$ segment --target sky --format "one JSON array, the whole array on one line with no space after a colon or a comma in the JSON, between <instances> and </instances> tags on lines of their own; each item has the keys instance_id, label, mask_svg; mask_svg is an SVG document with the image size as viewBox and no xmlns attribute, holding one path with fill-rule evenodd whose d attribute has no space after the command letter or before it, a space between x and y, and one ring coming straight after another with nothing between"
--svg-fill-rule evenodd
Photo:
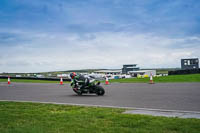
<instances>
[{"instance_id":1,"label":"sky","mask_svg":"<svg viewBox=\"0 0 200 133\"><path fill-rule=\"evenodd\" d=\"M103 68L112 69L121 69L123 64L137 64L141 68L180 68L180 60L183 58L200 58L200 1L198 0L0 0L0 72L36 72L61 71L79 69L99 69Z\"/></svg>"}]
</instances>

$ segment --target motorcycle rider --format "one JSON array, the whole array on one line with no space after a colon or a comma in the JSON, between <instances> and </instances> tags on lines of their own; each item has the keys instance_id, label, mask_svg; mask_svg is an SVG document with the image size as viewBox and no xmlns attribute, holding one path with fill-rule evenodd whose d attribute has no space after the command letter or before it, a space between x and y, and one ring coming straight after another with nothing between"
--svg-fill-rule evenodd
<instances>
[{"instance_id":1,"label":"motorcycle rider","mask_svg":"<svg viewBox=\"0 0 200 133\"><path fill-rule=\"evenodd\" d=\"M77 73L73 72L70 74L70 76L72 80L73 83L74 81L76 85L77 82L79 86L80 85L81 86L80 89L85 89L83 88L89 84L89 78L87 78L80 74L75 74Z\"/></svg>"}]
</instances>

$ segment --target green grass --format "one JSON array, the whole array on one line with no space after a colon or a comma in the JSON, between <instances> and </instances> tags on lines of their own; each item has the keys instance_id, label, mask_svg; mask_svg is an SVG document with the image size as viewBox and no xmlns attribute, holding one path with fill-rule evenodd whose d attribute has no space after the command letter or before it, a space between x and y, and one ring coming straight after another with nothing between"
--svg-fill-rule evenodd
<instances>
[{"instance_id":1,"label":"green grass","mask_svg":"<svg viewBox=\"0 0 200 133\"><path fill-rule=\"evenodd\" d=\"M3 133L133 133L131 132L138 133L199 133L200 129L200 119L188 119L174 118L160 117L156 117L145 115L141 115L121 114L125 110L123 109L104 108L90 107L72 106L62 105L46 104L32 103L10 102L0 102L0 132Z\"/></svg>"},{"instance_id":2,"label":"green grass","mask_svg":"<svg viewBox=\"0 0 200 133\"><path fill-rule=\"evenodd\" d=\"M200 74L190 74L186 75L174 75L159 77L155 77L153 78L154 82L159 83L159 82L162 83L179 82L200 82ZM116 79L108 80L111 82L128 83L147 83L149 82L149 78L130 78L126 79ZM26 79L28 80L20 79L11 79L11 82L15 82L32 83L59 83L59 81L55 81L41 80L32 80ZM7 79L0 79L0 82L7 82ZM64 83L69 83L69 81L64 81ZM106 81L101 81L104 82Z\"/></svg>"},{"instance_id":3,"label":"green grass","mask_svg":"<svg viewBox=\"0 0 200 133\"><path fill-rule=\"evenodd\" d=\"M28 83L58 83L61 81L56 81L42 80L37 80L23 79L11 79L11 83L14 82ZM0 79L0 82L8 82L8 79ZM69 81L65 81L62 83L69 83Z\"/></svg>"},{"instance_id":4,"label":"green grass","mask_svg":"<svg viewBox=\"0 0 200 133\"><path fill-rule=\"evenodd\" d=\"M200 82L200 74L190 74L188 75L172 75L168 76L156 77L153 78L154 82L160 83L159 82L163 83L172 82ZM111 82L127 83L147 83L149 82L149 78L131 78L127 79L115 79L109 81Z\"/></svg>"}]
</instances>

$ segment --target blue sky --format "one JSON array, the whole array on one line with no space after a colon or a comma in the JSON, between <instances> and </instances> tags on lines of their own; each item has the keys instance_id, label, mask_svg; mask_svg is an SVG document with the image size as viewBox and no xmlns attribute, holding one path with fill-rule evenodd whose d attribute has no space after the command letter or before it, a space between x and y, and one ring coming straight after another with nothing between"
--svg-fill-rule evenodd
<instances>
[{"instance_id":1,"label":"blue sky","mask_svg":"<svg viewBox=\"0 0 200 133\"><path fill-rule=\"evenodd\" d=\"M76 69L97 68L121 68L123 64L136 63L142 68L173 67L180 67L180 59L185 58L200 57L199 51L200 47L200 0L108 0L31 0L0 0L0 72L37 72Z\"/></svg>"}]
</instances>

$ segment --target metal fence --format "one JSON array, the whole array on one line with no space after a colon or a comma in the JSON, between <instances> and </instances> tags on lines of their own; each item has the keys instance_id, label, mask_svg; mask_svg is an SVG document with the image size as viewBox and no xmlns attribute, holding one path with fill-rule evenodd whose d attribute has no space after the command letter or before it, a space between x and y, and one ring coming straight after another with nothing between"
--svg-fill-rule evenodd
<instances>
[{"instance_id":1,"label":"metal fence","mask_svg":"<svg viewBox=\"0 0 200 133\"><path fill-rule=\"evenodd\" d=\"M188 74L195 74L200 73L200 69L188 69L184 70L180 70L170 71L169 70L168 75L175 75Z\"/></svg>"}]
</instances>

